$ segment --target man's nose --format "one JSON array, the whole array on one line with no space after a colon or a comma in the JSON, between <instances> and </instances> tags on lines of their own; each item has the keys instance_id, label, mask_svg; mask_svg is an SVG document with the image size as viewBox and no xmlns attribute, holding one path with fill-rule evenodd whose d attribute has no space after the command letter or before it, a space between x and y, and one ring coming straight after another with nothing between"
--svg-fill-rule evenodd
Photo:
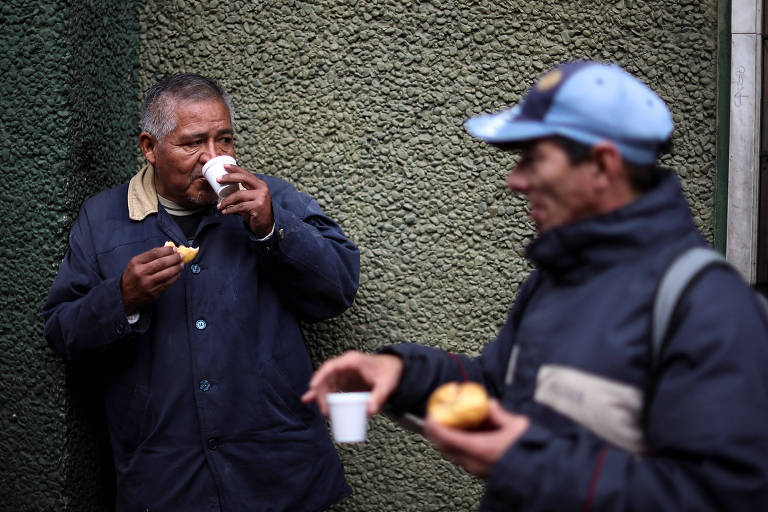
<instances>
[{"instance_id":1,"label":"man's nose","mask_svg":"<svg viewBox=\"0 0 768 512\"><path fill-rule=\"evenodd\" d=\"M528 190L530 185L530 181L527 175L518 168L515 168L507 175L506 182L508 188L513 191L522 193L526 193Z\"/></svg>"},{"instance_id":2,"label":"man's nose","mask_svg":"<svg viewBox=\"0 0 768 512\"><path fill-rule=\"evenodd\" d=\"M216 148L214 140L210 139L212 140L205 141L202 146L202 150L200 154L200 161L203 165L209 160L217 156Z\"/></svg>"}]
</instances>

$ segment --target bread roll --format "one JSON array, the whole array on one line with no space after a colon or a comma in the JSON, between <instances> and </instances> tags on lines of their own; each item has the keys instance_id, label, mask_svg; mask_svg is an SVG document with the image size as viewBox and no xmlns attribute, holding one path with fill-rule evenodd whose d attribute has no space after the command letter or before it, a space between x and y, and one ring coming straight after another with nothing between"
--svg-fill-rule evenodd
<instances>
[{"instance_id":1,"label":"bread roll","mask_svg":"<svg viewBox=\"0 0 768 512\"><path fill-rule=\"evenodd\" d=\"M436 388L430 396L427 403L427 417L449 427L464 429L471 429L477 427L487 418L489 409L489 399L485 388L478 383L469 381L463 382L448 382Z\"/></svg>"},{"instance_id":2,"label":"bread roll","mask_svg":"<svg viewBox=\"0 0 768 512\"><path fill-rule=\"evenodd\" d=\"M187 247L182 245L177 247L172 241L167 241L164 246L176 247L178 251L183 257L183 262L184 264L188 263L194 259L198 253L200 247Z\"/></svg>"}]
</instances>

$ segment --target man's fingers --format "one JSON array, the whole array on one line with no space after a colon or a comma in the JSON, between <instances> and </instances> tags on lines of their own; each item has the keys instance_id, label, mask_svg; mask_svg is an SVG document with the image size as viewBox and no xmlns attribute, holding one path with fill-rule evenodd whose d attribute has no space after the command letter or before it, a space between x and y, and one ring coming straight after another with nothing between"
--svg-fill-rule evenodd
<instances>
[{"instance_id":1,"label":"man's fingers","mask_svg":"<svg viewBox=\"0 0 768 512\"><path fill-rule=\"evenodd\" d=\"M238 214L247 222L251 230L260 237L267 236L274 224L271 198L268 185L251 173L236 166L226 166L227 170L231 172L219 178L219 182L223 184L239 183L246 190L238 190L225 198L216 206L225 215Z\"/></svg>"},{"instance_id":2,"label":"man's fingers","mask_svg":"<svg viewBox=\"0 0 768 512\"><path fill-rule=\"evenodd\" d=\"M175 275L177 275L183 270L183 258L181 254L177 252L171 252L171 254L154 259L146 263L131 266L129 263L130 272L135 275L143 288L149 288L159 282L162 282Z\"/></svg>"},{"instance_id":3,"label":"man's fingers","mask_svg":"<svg viewBox=\"0 0 768 512\"><path fill-rule=\"evenodd\" d=\"M489 404L488 422L492 425L498 427L510 422L510 421L514 421L514 417L501 405L497 399L491 398Z\"/></svg>"},{"instance_id":4,"label":"man's fingers","mask_svg":"<svg viewBox=\"0 0 768 512\"><path fill-rule=\"evenodd\" d=\"M305 392L301 399L304 403L315 401L323 414L327 416L329 412L326 396L329 392L333 392L337 390L336 375L339 357L326 361L314 374L309 383L307 392Z\"/></svg>"},{"instance_id":5,"label":"man's fingers","mask_svg":"<svg viewBox=\"0 0 768 512\"><path fill-rule=\"evenodd\" d=\"M321 411L325 415L327 415L327 404L325 398L325 392L317 388L308 389L301 397L300 400L303 404L304 403L316 402Z\"/></svg>"},{"instance_id":6,"label":"man's fingers","mask_svg":"<svg viewBox=\"0 0 768 512\"><path fill-rule=\"evenodd\" d=\"M158 293L164 290L174 283L180 277L183 267L182 263L171 267L168 267L153 275L154 286Z\"/></svg>"},{"instance_id":7,"label":"man's fingers","mask_svg":"<svg viewBox=\"0 0 768 512\"><path fill-rule=\"evenodd\" d=\"M504 408L496 398L491 398L489 406L488 425L497 431L505 433L505 437L515 441L527 430L530 424L530 420L527 416L514 413Z\"/></svg>"},{"instance_id":8,"label":"man's fingers","mask_svg":"<svg viewBox=\"0 0 768 512\"><path fill-rule=\"evenodd\" d=\"M266 182L260 179L253 174L246 170L236 166L224 166L230 172L219 177L218 180L222 185L229 184L239 184L246 190L241 190L237 191L226 198L222 202L226 204L227 201L236 199L231 197L239 193L246 192L255 192L269 197L269 188Z\"/></svg>"},{"instance_id":9,"label":"man's fingers","mask_svg":"<svg viewBox=\"0 0 768 512\"><path fill-rule=\"evenodd\" d=\"M268 184L251 173L239 167L231 165L224 166L230 172L220 177L219 182L223 184L230 184L234 183L241 184L245 190L238 190L221 201L219 205L220 209L226 209L237 204L255 201L262 203L271 204Z\"/></svg>"},{"instance_id":10,"label":"man's fingers","mask_svg":"<svg viewBox=\"0 0 768 512\"><path fill-rule=\"evenodd\" d=\"M133 285L128 287L135 289L135 293L139 298L143 297L142 304L155 299L163 291L173 284L180 276L182 266L179 264L178 266L170 267L163 270L161 272L150 275L141 275L136 278Z\"/></svg>"},{"instance_id":11,"label":"man's fingers","mask_svg":"<svg viewBox=\"0 0 768 512\"><path fill-rule=\"evenodd\" d=\"M271 198L267 189L263 190L239 190L229 195L218 204L218 208L225 213L244 213L252 211L257 213L263 210L267 210L271 212Z\"/></svg>"},{"instance_id":12,"label":"man's fingers","mask_svg":"<svg viewBox=\"0 0 768 512\"><path fill-rule=\"evenodd\" d=\"M123 274L121 281L121 287L122 299L127 311L134 311L140 307L156 299L159 294L175 282L183 269L182 256L175 248L167 246L154 248L138 255L130 260Z\"/></svg>"},{"instance_id":13,"label":"man's fingers","mask_svg":"<svg viewBox=\"0 0 768 512\"><path fill-rule=\"evenodd\" d=\"M333 383L332 379L328 378L310 387L301 398L302 402L307 403L313 401L315 401L323 414L327 416L329 412L329 408L326 397L329 392L335 391L332 389Z\"/></svg>"},{"instance_id":14,"label":"man's fingers","mask_svg":"<svg viewBox=\"0 0 768 512\"><path fill-rule=\"evenodd\" d=\"M343 391L371 391L371 398L367 406L367 411L370 416L378 413L382 406L396 387L402 373L402 360L397 356L389 354L369 354L358 351L350 351L327 361L316 371L309 383L309 389L302 397L303 401L308 402L313 400L317 402L323 412L327 416L328 408L325 396L330 392Z\"/></svg>"},{"instance_id":15,"label":"man's fingers","mask_svg":"<svg viewBox=\"0 0 768 512\"><path fill-rule=\"evenodd\" d=\"M219 178L219 183L242 183L246 189L254 189L263 187L268 188L266 183L252 173L236 165L228 164L224 166L228 173L223 175Z\"/></svg>"},{"instance_id":16,"label":"man's fingers","mask_svg":"<svg viewBox=\"0 0 768 512\"><path fill-rule=\"evenodd\" d=\"M175 251L168 255L160 257L144 264L143 273L150 275L160 274L168 270L173 270L179 273L183 267L182 260L183 262L183 257L181 253Z\"/></svg>"},{"instance_id":17,"label":"man's fingers","mask_svg":"<svg viewBox=\"0 0 768 512\"><path fill-rule=\"evenodd\" d=\"M432 420L426 420L425 425L425 435L436 450L442 453L446 458L459 465L469 472L481 477L486 475L498 457L497 452L501 453L498 445L507 446L499 436L498 431L482 432L465 431L444 426Z\"/></svg>"},{"instance_id":18,"label":"man's fingers","mask_svg":"<svg viewBox=\"0 0 768 512\"><path fill-rule=\"evenodd\" d=\"M224 164L224 167L228 174L232 174L235 175L240 174L250 176L257 178L252 173L241 167L235 164Z\"/></svg>"},{"instance_id":19,"label":"man's fingers","mask_svg":"<svg viewBox=\"0 0 768 512\"><path fill-rule=\"evenodd\" d=\"M219 208L222 213L229 214L245 214L251 216L257 217L264 214L271 213L271 204L262 198L250 199L245 196L246 191L240 191L232 194L219 204ZM239 197L238 194L244 194Z\"/></svg>"},{"instance_id":20,"label":"man's fingers","mask_svg":"<svg viewBox=\"0 0 768 512\"><path fill-rule=\"evenodd\" d=\"M314 388L318 388L322 386L326 386L331 377L338 371L338 369L344 365L344 361L348 354L343 355L330 359L321 365L311 378L309 384L310 389Z\"/></svg>"},{"instance_id":21,"label":"man's fingers","mask_svg":"<svg viewBox=\"0 0 768 512\"><path fill-rule=\"evenodd\" d=\"M131 261L137 264L147 264L164 257L169 257L172 255L179 255L175 247L165 246L160 246L134 256Z\"/></svg>"},{"instance_id":22,"label":"man's fingers","mask_svg":"<svg viewBox=\"0 0 768 512\"><path fill-rule=\"evenodd\" d=\"M371 396L369 401L367 405L367 413L370 417L376 414L380 411L388 396L387 390L382 386L378 386L373 388L371 392Z\"/></svg>"},{"instance_id":23,"label":"man's fingers","mask_svg":"<svg viewBox=\"0 0 768 512\"><path fill-rule=\"evenodd\" d=\"M443 426L432 420L426 421L424 431L426 436L435 448L470 472L481 477L486 476L493 466L503 454L529 428L530 422L527 416L515 414L505 410L498 401L493 400L490 407L489 422L492 430L472 431L464 431Z\"/></svg>"},{"instance_id":24,"label":"man's fingers","mask_svg":"<svg viewBox=\"0 0 768 512\"><path fill-rule=\"evenodd\" d=\"M175 247L165 246L157 247L136 256L130 260L126 269L129 275L134 275L138 280L145 276L151 276L167 269L177 266L179 272L183 266L181 264L183 257Z\"/></svg>"},{"instance_id":25,"label":"man's fingers","mask_svg":"<svg viewBox=\"0 0 768 512\"><path fill-rule=\"evenodd\" d=\"M433 420L427 419L425 422L425 433L434 446L440 450L446 452L453 452L458 448L462 449L466 448L468 443L472 443L477 433L470 434L462 430L448 427L441 424Z\"/></svg>"},{"instance_id":26,"label":"man's fingers","mask_svg":"<svg viewBox=\"0 0 768 512\"><path fill-rule=\"evenodd\" d=\"M343 391L357 391L375 389L375 382L369 384L363 374L367 371L366 365L370 362L367 358L373 357L357 351L350 351L327 361L316 371L309 383L308 390L302 397L304 402L316 401L322 412L327 415L328 409L326 397L328 393Z\"/></svg>"}]
</instances>

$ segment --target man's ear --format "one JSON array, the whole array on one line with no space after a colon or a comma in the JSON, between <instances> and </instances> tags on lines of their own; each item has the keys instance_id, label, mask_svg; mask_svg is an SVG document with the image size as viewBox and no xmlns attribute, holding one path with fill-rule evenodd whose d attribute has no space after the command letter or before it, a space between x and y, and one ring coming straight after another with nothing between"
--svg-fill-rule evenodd
<instances>
[{"instance_id":1,"label":"man's ear","mask_svg":"<svg viewBox=\"0 0 768 512\"><path fill-rule=\"evenodd\" d=\"M159 144L156 138L148 132L142 131L139 137L139 145L146 159L150 164L154 165L156 161L156 154Z\"/></svg>"},{"instance_id":2,"label":"man's ear","mask_svg":"<svg viewBox=\"0 0 768 512\"><path fill-rule=\"evenodd\" d=\"M637 198L637 194L632 185L619 149L611 141L601 141L592 148L592 156L596 166L596 172L599 176L596 181L599 185L604 201L605 211L610 211L624 206Z\"/></svg>"},{"instance_id":3,"label":"man's ear","mask_svg":"<svg viewBox=\"0 0 768 512\"><path fill-rule=\"evenodd\" d=\"M612 143L608 141L602 141L592 146L591 151L593 160L596 164L596 171L601 174L604 179L607 180L606 184L625 178L624 173L623 161L619 149Z\"/></svg>"}]
</instances>

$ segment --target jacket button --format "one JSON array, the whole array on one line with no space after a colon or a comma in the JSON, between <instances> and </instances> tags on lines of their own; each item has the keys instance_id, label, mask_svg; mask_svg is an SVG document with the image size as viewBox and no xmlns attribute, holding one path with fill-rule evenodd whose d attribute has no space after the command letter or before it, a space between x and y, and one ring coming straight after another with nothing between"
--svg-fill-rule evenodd
<instances>
[{"instance_id":1,"label":"jacket button","mask_svg":"<svg viewBox=\"0 0 768 512\"><path fill-rule=\"evenodd\" d=\"M281 240L283 240L285 237L285 232L283 228L280 228L278 231L278 235Z\"/></svg>"},{"instance_id":2,"label":"jacket button","mask_svg":"<svg viewBox=\"0 0 768 512\"><path fill-rule=\"evenodd\" d=\"M195 264L191 265L190 269L193 274L199 274L201 270L200 265L198 264Z\"/></svg>"},{"instance_id":3,"label":"jacket button","mask_svg":"<svg viewBox=\"0 0 768 512\"><path fill-rule=\"evenodd\" d=\"M204 379L200 381L199 385L199 389L204 392L207 392L211 387L211 385L209 381L205 379Z\"/></svg>"},{"instance_id":4,"label":"jacket button","mask_svg":"<svg viewBox=\"0 0 768 512\"><path fill-rule=\"evenodd\" d=\"M205 329L207 325L205 321L203 320L197 320L195 324L195 327L199 330L203 330Z\"/></svg>"},{"instance_id":5,"label":"jacket button","mask_svg":"<svg viewBox=\"0 0 768 512\"><path fill-rule=\"evenodd\" d=\"M218 446L218 439L214 437L212 437L207 440L207 445L210 450L216 450Z\"/></svg>"}]
</instances>

